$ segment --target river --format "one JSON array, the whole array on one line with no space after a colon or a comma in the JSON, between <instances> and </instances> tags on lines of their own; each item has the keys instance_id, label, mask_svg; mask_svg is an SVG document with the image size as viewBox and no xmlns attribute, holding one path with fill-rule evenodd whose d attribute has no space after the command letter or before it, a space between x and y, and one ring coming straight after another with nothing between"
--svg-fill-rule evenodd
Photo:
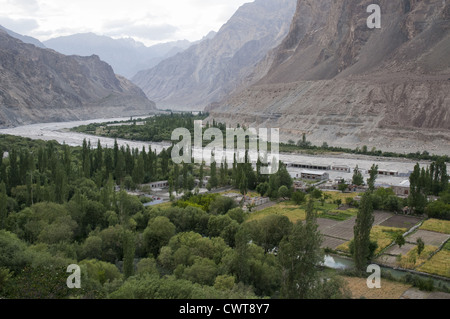
<instances>
[{"instance_id":1,"label":"river","mask_svg":"<svg viewBox=\"0 0 450 319\"><path fill-rule=\"evenodd\" d=\"M47 140L52 140L72 146L81 146L84 139L90 140L92 145L95 147L99 139L103 147L113 147L114 143L114 139L110 138L100 137L70 131L71 128L92 123L100 123L129 120L129 118L112 118L107 119L99 119L83 121L32 124L12 128L0 129L0 134L19 136L34 139ZM416 161L411 161L403 159L381 158L375 158L345 154L321 156L317 156L297 154L280 154L280 159L284 162L309 163L332 165L346 165L352 167L357 165L363 169L369 169L373 163L378 164L380 168L395 170L402 172L412 171ZM147 150L150 148L158 153L172 144L168 143L156 143L124 140L117 139L119 146L124 146L128 145L132 148L142 149L144 146ZM353 261L349 259L338 256L326 256L323 264L327 267L337 269L353 268ZM382 183L393 184L405 179L404 177L387 177L379 176L378 181ZM406 275L408 272L382 267L385 271L389 271L394 277L399 278ZM352 173L347 174L340 172L334 173L346 178L351 177ZM436 283L446 284L450 289L448 281L433 279ZM429 162L421 162L422 165L427 165ZM430 278L430 277L419 275L424 278ZM332 172L329 178L333 178Z\"/></svg>"},{"instance_id":2,"label":"river","mask_svg":"<svg viewBox=\"0 0 450 319\"><path fill-rule=\"evenodd\" d=\"M350 154L340 154L321 156L281 153L279 159L286 163L302 163L331 166L336 165L345 165L352 169L358 165L360 169L368 171L373 164L378 164L379 169L391 170L399 172L401 176L379 176L377 182L381 184L392 185L398 184L403 181L409 172L413 170L414 166L417 162L405 159L397 158L386 158L372 157ZM78 146L82 145L84 139L91 141L91 145L95 147L99 139L103 147L113 147L114 143L114 139L110 138L100 137L70 131L71 128L86 124L129 120L129 118L112 118L107 119L100 119L81 121L64 122L31 124L12 128L0 129L0 134L14 135L33 139L52 140L72 146ZM128 145L132 148L142 149L143 148L155 150L159 153L162 149L170 146L171 144L167 142L157 143L125 140L117 139L119 146ZM353 172L346 173L330 171L330 179L342 178L351 179ZM429 165L429 162L421 161L421 166ZM194 149L194 156L199 153Z\"/></svg>"}]
</instances>

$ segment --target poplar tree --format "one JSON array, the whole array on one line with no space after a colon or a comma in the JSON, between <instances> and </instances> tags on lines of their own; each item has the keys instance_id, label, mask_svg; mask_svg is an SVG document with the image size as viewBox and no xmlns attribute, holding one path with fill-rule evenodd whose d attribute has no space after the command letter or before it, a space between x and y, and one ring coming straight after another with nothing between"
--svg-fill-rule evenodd
<instances>
[{"instance_id":1,"label":"poplar tree","mask_svg":"<svg viewBox=\"0 0 450 319\"><path fill-rule=\"evenodd\" d=\"M414 168L414 169L409 178L410 182L410 193L408 197L408 203L411 208L417 213L424 213L427 202L425 191L425 184L426 182L421 173L420 165L417 163Z\"/></svg>"},{"instance_id":2,"label":"poplar tree","mask_svg":"<svg viewBox=\"0 0 450 319\"><path fill-rule=\"evenodd\" d=\"M204 162L202 162L201 166L200 164L199 175L199 186L197 187L202 188L203 186L204 170Z\"/></svg>"},{"instance_id":3,"label":"poplar tree","mask_svg":"<svg viewBox=\"0 0 450 319\"><path fill-rule=\"evenodd\" d=\"M375 188L375 182L378 176L378 165L373 164L369 172L370 177L369 178L367 181L367 182L369 189L370 192L374 192Z\"/></svg>"},{"instance_id":4,"label":"poplar tree","mask_svg":"<svg viewBox=\"0 0 450 319\"><path fill-rule=\"evenodd\" d=\"M370 192L366 192L362 197L359 207L355 224L354 228L353 253L353 257L355 264L356 270L364 271L369 259L371 254L370 244L370 234L374 220L373 209Z\"/></svg>"},{"instance_id":5,"label":"poplar tree","mask_svg":"<svg viewBox=\"0 0 450 319\"><path fill-rule=\"evenodd\" d=\"M1 182L0 185L0 229L4 229L5 223L5 221L7 217L7 201L6 186L4 182Z\"/></svg>"},{"instance_id":6,"label":"poplar tree","mask_svg":"<svg viewBox=\"0 0 450 319\"><path fill-rule=\"evenodd\" d=\"M123 269L124 277L127 278L133 275L134 273L134 269L135 247L135 239L134 234L130 231L125 231L123 235L123 252L124 256L123 265Z\"/></svg>"},{"instance_id":7,"label":"poplar tree","mask_svg":"<svg viewBox=\"0 0 450 319\"><path fill-rule=\"evenodd\" d=\"M19 185L20 181L18 180L20 179L19 174L19 170L17 160L17 152L15 148L12 148L9 154L9 177L8 175L9 183L9 189L13 188Z\"/></svg>"},{"instance_id":8,"label":"poplar tree","mask_svg":"<svg viewBox=\"0 0 450 319\"><path fill-rule=\"evenodd\" d=\"M363 185L364 181L364 179L359 169L358 164L354 170L353 178L352 179L352 183L355 185L359 186Z\"/></svg>"},{"instance_id":9,"label":"poplar tree","mask_svg":"<svg viewBox=\"0 0 450 319\"><path fill-rule=\"evenodd\" d=\"M318 230L317 219L317 215L314 209L314 202L310 199L306 211L307 218L305 224L300 221L295 224L290 235L286 236L280 243L279 258L282 275L281 298L288 299L302 299L313 298L321 281L318 265L322 262L324 257L321 249L322 237Z\"/></svg>"},{"instance_id":10,"label":"poplar tree","mask_svg":"<svg viewBox=\"0 0 450 319\"><path fill-rule=\"evenodd\" d=\"M216 188L218 185L217 168L217 163L214 161L215 162L211 163L211 175L209 183L211 187L212 188Z\"/></svg>"}]
</instances>

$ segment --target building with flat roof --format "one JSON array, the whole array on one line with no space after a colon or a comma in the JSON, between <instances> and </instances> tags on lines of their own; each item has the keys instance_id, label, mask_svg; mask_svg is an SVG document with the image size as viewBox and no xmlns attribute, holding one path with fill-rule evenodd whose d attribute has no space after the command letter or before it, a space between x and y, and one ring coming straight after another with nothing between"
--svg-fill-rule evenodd
<instances>
[{"instance_id":1,"label":"building with flat roof","mask_svg":"<svg viewBox=\"0 0 450 319\"><path fill-rule=\"evenodd\" d=\"M350 173L351 172L351 168L349 166L345 165L334 165L333 167L332 165L332 170L335 171Z\"/></svg>"},{"instance_id":2,"label":"building with flat roof","mask_svg":"<svg viewBox=\"0 0 450 319\"><path fill-rule=\"evenodd\" d=\"M297 168L311 170L316 170L327 171L331 169L331 166L329 165L316 164L302 163L290 163L286 165L289 168Z\"/></svg>"},{"instance_id":3,"label":"building with flat roof","mask_svg":"<svg viewBox=\"0 0 450 319\"><path fill-rule=\"evenodd\" d=\"M308 180L321 181L327 180L329 179L329 175L327 172L319 171L315 171L305 170L301 172L301 178L304 179Z\"/></svg>"},{"instance_id":4,"label":"building with flat roof","mask_svg":"<svg viewBox=\"0 0 450 319\"><path fill-rule=\"evenodd\" d=\"M409 196L410 192L410 182L409 180L405 180L400 183L391 187L396 195L401 197L405 197Z\"/></svg>"},{"instance_id":5,"label":"building with flat roof","mask_svg":"<svg viewBox=\"0 0 450 319\"><path fill-rule=\"evenodd\" d=\"M378 174L380 175L389 176L398 176L399 174L399 172L394 170L378 170Z\"/></svg>"},{"instance_id":6,"label":"building with flat roof","mask_svg":"<svg viewBox=\"0 0 450 319\"><path fill-rule=\"evenodd\" d=\"M167 181L158 181L160 182L155 182L147 184L149 185L151 189L160 189L169 188L169 182Z\"/></svg>"}]
</instances>

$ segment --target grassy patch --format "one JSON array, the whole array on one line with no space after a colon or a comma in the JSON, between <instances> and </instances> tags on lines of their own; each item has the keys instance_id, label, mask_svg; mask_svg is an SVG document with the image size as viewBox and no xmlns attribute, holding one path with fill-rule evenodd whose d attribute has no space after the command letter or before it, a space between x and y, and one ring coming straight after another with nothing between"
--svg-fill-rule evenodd
<instances>
[{"instance_id":1,"label":"grassy patch","mask_svg":"<svg viewBox=\"0 0 450 319\"><path fill-rule=\"evenodd\" d=\"M442 249L445 250L450 251L450 240L448 240L445 245L444 245Z\"/></svg>"},{"instance_id":2,"label":"grassy patch","mask_svg":"<svg viewBox=\"0 0 450 319\"><path fill-rule=\"evenodd\" d=\"M372 228L371 235L371 240L376 241L378 245L378 247L374 254L377 254L380 252L392 243L397 235L405 233L408 230L404 228L400 228L390 227L377 225Z\"/></svg>"},{"instance_id":3,"label":"grassy patch","mask_svg":"<svg viewBox=\"0 0 450 319\"><path fill-rule=\"evenodd\" d=\"M352 198L352 199L357 196L358 196L358 193L351 193L333 192L324 192L327 194L331 196L331 200L336 200L341 199L343 204L344 202L345 204L345 199L348 198Z\"/></svg>"},{"instance_id":4,"label":"grassy patch","mask_svg":"<svg viewBox=\"0 0 450 319\"><path fill-rule=\"evenodd\" d=\"M430 219L426 221L425 221L421 227L420 228L420 229L432 231L446 234L450 234L450 221L434 219Z\"/></svg>"},{"instance_id":5,"label":"grassy patch","mask_svg":"<svg viewBox=\"0 0 450 319\"><path fill-rule=\"evenodd\" d=\"M319 216L321 218L325 218L334 220L339 221L344 221L356 216L358 210L354 209L349 209L345 211L335 210L331 210L327 212L320 213Z\"/></svg>"},{"instance_id":6,"label":"grassy patch","mask_svg":"<svg viewBox=\"0 0 450 319\"><path fill-rule=\"evenodd\" d=\"M288 217L291 222L295 223L298 221L302 221L306 219L306 211L302 208L296 205L292 205L288 202L283 202L251 214L247 220L248 221L260 220L269 215L279 215Z\"/></svg>"},{"instance_id":7,"label":"grassy patch","mask_svg":"<svg viewBox=\"0 0 450 319\"><path fill-rule=\"evenodd\" d=\"M404 256L400 255L400 260L398 260L397 265L402 268L407 269L414 269L422 264L427 261L431 254L435 252L438 248L438 247L433 246L429 246L427 245L421 253L419 256L417 246L412 249L405 255Z\"/></svg>"},{"instance_id":8,"label":"grassy patch","mask_svg":"<svg viewBox=\"0 0 450 319\"><path fill-rule=\"evenodd\" d=\"M378 247L374 254L379 253L393 242L397 234L402 234L406 232L406 228L397 228L377 225L372 227L371 233L370 237L371 241L377 241ZM349 245L351 241L349 241L337 247L336 249L343 252L350 253Z\"/></svg>"},{"instance_id":9,"label":"grassy patch","mask_svg":"<svg viewBox=\"0 0 450 319\"><path fill-rule=\"evenodd\" d=\"M429 260L424 264L420 267L417 270L432 274L434 274L450 278L450 250L441 250Z\"/></svg>"}]
</instances>

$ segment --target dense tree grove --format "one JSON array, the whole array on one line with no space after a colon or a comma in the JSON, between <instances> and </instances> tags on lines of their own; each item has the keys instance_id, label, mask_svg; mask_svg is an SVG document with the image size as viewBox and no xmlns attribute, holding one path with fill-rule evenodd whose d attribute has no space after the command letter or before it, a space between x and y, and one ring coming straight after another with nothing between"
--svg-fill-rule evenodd
<instances>
[{"instance_id":1,"label":"dense tree grove","mask_svg":"<svg viewBox=\"0 0 450 319\"><path fill-rule=\"evenodd\" d=\"M33 141L15 137L1 136L0 146L7 154L0 163L0 298L235 298L284 297L295 298L321 296L329 298L341 296L340 284L326 285L319 270L321 250L313 211L304 227L301 222L294 224L285 217L273 216L254 222L245 222L246 214L232 199L215 194L200 195L191 193L194 178L208 174L204 165L173 165L167 149L158 154L151 150L140 150L114 145L108 148L98 143L94 146L86 140L81 147L71 147L53 142ZM292 180L282 164L279 173L267 178L252 170L250 164L236 164L232 167L217 167L217 186L229 184L242 186L243 193L264 183L267 187L263 192L272 197L292 195ZM170 180L173 191L184 191L185 195L177 201L161 207L144 207L140 198L127 194L126 189L156 180ZM75 263L81 267L81 289L67 289L67 266ZM300 279L300 272L306 268L311 278L301 290L293 289ZM306 250L304 255L299 261L295 254L296 246ZM296 263L295 268L287 274L289 259Z\"/></svg>"},{"instance_id":2,"label":"dense tree grove","mask_svg":"<svg viewBox=\"0 0 450 319\"><path fill-rule=\"evenodd\" d=\"M450 191L448 183L449 177L446 164L444 160L441 158L436 161L426 168L422 167L417 163L409 179L410 183L410 194L408 198L408 205L417 213L422 213L427 212L432 217L447 219L450 219L450 197L449 193ZM429 195L440 196L440 200L428 204L427 198Z\"/></svg>"}]
</instances>

